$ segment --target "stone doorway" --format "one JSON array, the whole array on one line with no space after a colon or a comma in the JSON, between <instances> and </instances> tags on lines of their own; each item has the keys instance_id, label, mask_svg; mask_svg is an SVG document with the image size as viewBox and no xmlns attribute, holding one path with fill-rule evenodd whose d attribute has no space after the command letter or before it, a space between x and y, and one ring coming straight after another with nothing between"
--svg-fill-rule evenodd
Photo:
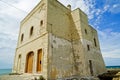
<instances>
[{"instance_id":1,"label":"stone doorway","mask_svg":"<svg viewBox=\"0 0 120 80\"><path fill-rule=\"evenodd\" d=\"M19 74L21 67L21 53L18 57L17 66L17 71Z\"/></svg>"},{"instance_id":2,"label":"stone doorway","mask_svg":"<svg viewBox=\"0 0 120 80\"><path fill-rule=\"evenodd\" d=\"M35 53L31 52L29 53L28 54L26 60L26 73L32 73L33 67L33 60L34 54Z\"/></svg>"},{"instance_id":3,"label":"stone doorway","mask_svg":"<svg viewBox=\"0 0 120 80\"><path fill-rule=\"evenodd\" d=\"M42 68L42 49L40 49L39 51L38 49L37 60L37 72L40 73Z\"/></svg>"}]
</instances>

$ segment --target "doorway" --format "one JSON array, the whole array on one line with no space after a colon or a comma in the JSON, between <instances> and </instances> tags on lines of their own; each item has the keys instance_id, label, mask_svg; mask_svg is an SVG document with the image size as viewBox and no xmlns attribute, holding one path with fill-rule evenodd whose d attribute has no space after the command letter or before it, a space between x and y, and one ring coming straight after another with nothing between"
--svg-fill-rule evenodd
<instances>
[{"instance_id":1,"label":"doorway","mask_svg":"<svg viewBox=\"0 0 120 80\"><path fill-rule=\"evenodd\" d=\"M19 74L21 67L21 53L18 57L17 66L17 71Z\"/></svg>"},{"instance_id":2,"label":"doorway","mask_svg":"<svg viewBox=\"0 0 120 80\"><path fill-rule=\"evenodd\" d=\"M34 54L35 53L31 52L29 53L28 54L26 60L26 73L32 73L33 67L33 60Z\"/></svg>"},{"instance_id":3,"label":"doorway","mask_svg":"<svg viewBox=\"0 0 120 80\"><path fill-rule=\"evenodd\" d=\"M92 60L89 60L89 64L91 76L95 75L93 73L93 69Z\"/></svg>"},{"instance_id":4,"label":"doorway","mask_svg":"<svg viewBox=\"0 0 120 80\"><path fill-rule=\"evenodd\" d=\"M40 73L42 68L42 49L40 49L39 51L38 49L37 61L37 72Z\"/></svg>"}]
</instances>

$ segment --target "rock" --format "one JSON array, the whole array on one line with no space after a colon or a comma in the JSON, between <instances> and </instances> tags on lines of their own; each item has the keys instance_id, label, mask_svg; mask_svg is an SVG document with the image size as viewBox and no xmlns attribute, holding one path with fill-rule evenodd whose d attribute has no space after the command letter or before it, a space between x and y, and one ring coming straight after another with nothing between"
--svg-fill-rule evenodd
<instances>
[{"instance_id":1,"label":"rock","mask_svg":"<svg viewBox=\"0 0 120 80\"><path fill-rule=\"evenodd\" d=\"M118 77L114 77L113 80L120 80L120 72L119 72L115 75Z\"/></svg>"}]
</instances>

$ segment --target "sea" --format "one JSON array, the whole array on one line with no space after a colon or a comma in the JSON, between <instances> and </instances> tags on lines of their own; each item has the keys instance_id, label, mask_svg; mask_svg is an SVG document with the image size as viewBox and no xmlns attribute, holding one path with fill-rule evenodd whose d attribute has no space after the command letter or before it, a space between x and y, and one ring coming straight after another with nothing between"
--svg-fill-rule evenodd
<instances>
[{"instance_id":1,"label":"sea","mask_svg":"<svg viewBox=\"0 0 120 80\"><path fill-rule=\"evenodd\" d=\"M4 75L8 74L12 72L12 69L0 69L0 75Z\"/></svg>"},{"instance_id":2,"label":"sea","mask_svg":"<svg viewBox=\"0 0 120 80\"><path fill-rule=\"evenodd\" d=\"M107 69L111 69L109 68L114 69L120 69L120 66L106 66Z\"/></svg>"},{"instance_id":3,"label":"sea","mask_svg":"<svg viewBox=\"0 0 120 80\"><path fill-rule=\"evenodd\" d=\"M0 69L0 75L4 75L8 74L12 72L12 69ZM111 68L114 69L120 69L120 66L106 66L106 68L111 69Z\"/></svg>"}]
</instances>

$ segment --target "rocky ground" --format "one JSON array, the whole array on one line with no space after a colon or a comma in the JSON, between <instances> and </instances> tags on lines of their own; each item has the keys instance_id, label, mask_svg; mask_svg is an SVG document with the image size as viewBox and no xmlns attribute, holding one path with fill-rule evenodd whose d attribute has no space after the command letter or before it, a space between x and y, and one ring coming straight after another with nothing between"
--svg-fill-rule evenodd
<instances>
[{"instance_id":1,"label":"rocky ground","mask_svg":"<svg viewBox=\"0 0 120 80\"><path fill-rule=\"evenodd\" d=\"M0 76L0 80L43 80L45 79L39 79L39 77L38 76L28 75L2 75L4 76ZM58 80L100 80L97 78L79 78L81 79L77 78L73 78L69 79L55 79ZM36 79L35 78L36 76Z\"/></svg>"},{"instance_id":2,"label":"rocky ground","mask_svg":"<svg viewBox=\"0 0 120 80\"><path fill-rule=\"evenodd\" d=\"M95 78L89 78L75 79L57 79L60 80L120 80L120 70L108 70L108 72L100 75L98 77L101 79ZM18 74L11 74L9 75L4 75L0 76L0 80L45 80L43 79L39 79L39 76L41 75L34 75L26 74L22 75Z\"/></svg>"},{"instance_id":3,"label":"rocky ground","mask_svg":"<svg viewBox=\"0 0 120 80\"><path fill-rule=\"evenodd\" d=\"M101 80L120 80L120 69L108 69L108 71L107 72L102 74L98 76L100 79Z\"/></svg>"},{"instance_id":4,"label":"rocky ground","mask_svg":"<svg viewBox=\"0 0 120 80\"><path fill-rule=\"evenodd\" d=\"M28 75L2 75L1 77L0 75L0 80L35 80L35 76L36 77L38 76Z\"/></svg>"}]
</instances>

